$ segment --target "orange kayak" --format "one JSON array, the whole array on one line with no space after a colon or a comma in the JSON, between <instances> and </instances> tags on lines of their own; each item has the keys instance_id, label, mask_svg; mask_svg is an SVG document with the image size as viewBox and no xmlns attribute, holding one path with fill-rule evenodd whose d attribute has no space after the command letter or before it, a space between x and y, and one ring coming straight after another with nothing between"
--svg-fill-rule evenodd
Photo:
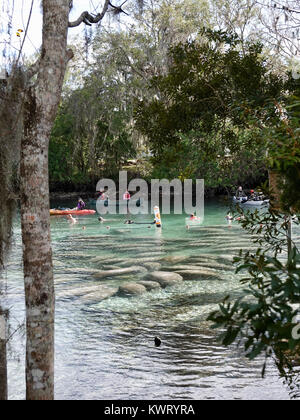
<instances>
[{"instance_id":1,"label":"orange kayak","mask_svg":"<svg viewBox=\"0 0 300 420\"><path fill-rule=\"evenodd\" d=\"M68 214L75 215L85 215L94 214L97 212L94 210L59 210L52 209L50 210L50 214L51 216L66 215L70 215Z\"/></svg>"}]
</instances>

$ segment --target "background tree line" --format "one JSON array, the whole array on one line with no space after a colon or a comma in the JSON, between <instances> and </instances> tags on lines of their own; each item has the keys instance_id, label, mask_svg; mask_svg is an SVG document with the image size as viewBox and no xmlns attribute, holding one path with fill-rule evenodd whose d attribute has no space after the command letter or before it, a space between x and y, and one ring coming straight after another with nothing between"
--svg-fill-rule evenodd
<instances>
[{"instance_id":1,"label":"background tree line","mask_svg":"<svg viewBox=\"0 0 300 420\"><path fill-rule=\"evenodd\" d=\"M260 105L270 97L279 98L284 88L285 79L282 56L277 55L278 65L274 66L274 48L271 41L263 47L262 42L264 38L261 7L253 0L234 1L230 3L223 1L214 2L189 0L163 1L152 0L144 3L143 14L139 14L133 9L129 9L130 18L125 25L112 24L109 28L102 27L86 32L84 41L74 40L75 57L70 65L65 82L63 96L51 137L49 153L50 189L93 189L96 180L103 176L116 178L120 168L124 166L133 173L148 179L155 177L205 178L207 187L215 189L229 189L238 183L251 186L258 184L267 176L263 146L255 141L256 133L254 128L237 120L237 116L243 107ZM128 169L128 160L136 162Z\"/></svg>"}]
</instances>

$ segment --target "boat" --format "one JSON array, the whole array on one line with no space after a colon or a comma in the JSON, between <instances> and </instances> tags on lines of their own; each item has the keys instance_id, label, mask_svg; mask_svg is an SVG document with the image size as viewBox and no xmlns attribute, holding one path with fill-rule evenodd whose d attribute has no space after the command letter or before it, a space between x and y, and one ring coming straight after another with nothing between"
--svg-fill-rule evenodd
<instances>
[{"instance_id":1,"label":"boat","mask_svg":"<svg viewBox=\"0 0 300 420\"><path fill-rule=\"evenodd\" d=\"M85 209L87 210L61 209L50 209L50 216L70 215L88 215L95 214L96 212L95 210L91 210Z\"/></svg>"},{"instance_id":2,"label":"boat","mask_svg":"<svg viewBox=\"0 0 300 420\"><path fill-rule=\"evenodd\" d=\"M270 200L268 199L262 199L252 200L247 197L242 197L236 198L236 196L233 197L233 201L236 205L237 204L244 206L254 206L252 207L268 206Z\"/></svg>"}]
</instances>

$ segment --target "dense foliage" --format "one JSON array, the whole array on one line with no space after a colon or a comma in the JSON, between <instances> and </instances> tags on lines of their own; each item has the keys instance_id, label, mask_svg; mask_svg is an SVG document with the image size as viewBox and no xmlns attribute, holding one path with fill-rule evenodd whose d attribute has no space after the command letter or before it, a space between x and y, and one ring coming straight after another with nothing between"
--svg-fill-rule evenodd
<instances>
[{"instance_id":1,"label":"dense foliage","mask_svg":"<svg viewBox=\"0 0 300 420\"><path fill-rule=\"evenodd\" d=\"M242 50L236 38L225 33L206 31L207 40L201 43L193 42L178 45L170 50L171 64L168 75L155 77L151 81L151 88L156 91L155 99L141 101L138 105L136 115L138 128L148 138L153 155L153 161L156 168L168 177L174 176L179 171L184 175L205 179L206 186L218 186L229 187L241 183L256 182L266 176L265 153L265 145L258 138L258 132L244 115L254 109L258 113L270 99L279 100L282 96L284 81L270 71L262 55L262 46L258 44L246 44ZM274 114L274 109L269 108L269 114ZM267 114L263 120L267 122Z\"/></svg>"},{"instance_id":2,"label":"dense foliage","mask_svg":"<svg viewBox=\"0 0 300 420\"><path fill-rule=\"evenodd\" d=\"M128 9L131 18L127 25L113 25L108 29L101 27L93 30L85 30L85 44L74 41L75 58L71 63L65 85L63 100L50 143L50 180L52 189L61 186L72 189L85 185L93 185L95 179L103 174L114 177L120 167L127 164L128 159L135 159L137 163L132 169L147 179L159 177L205 177L207 186L226 188L241 182L253 185L267 177L263 146L256 144L256 132L250 127L243 126L236 108L246 104L261 105L269 95L276 97L280 89L280 78L271 74L265 58L267 51L253 39L258 40L262 32L258 27L259 11L254 0L233 0L229 6L226 1L192 0L152 0L144 3L142 15ZM215 33L211 28L220 28Z\"/></svg>"}]
</instances>

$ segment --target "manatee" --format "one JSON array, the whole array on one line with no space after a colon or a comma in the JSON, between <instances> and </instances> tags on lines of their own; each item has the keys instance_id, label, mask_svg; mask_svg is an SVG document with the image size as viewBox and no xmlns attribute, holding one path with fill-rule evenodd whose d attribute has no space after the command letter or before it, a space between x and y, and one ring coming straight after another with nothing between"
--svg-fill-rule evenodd
<instances>
[{"instance_id":1,"label":"manatee","mask_svg":"<svg viewBox=\"0 0 300 420\"><path fill-rule=\"evenodd\" d=\"M126 258L124 258L123 262L122 262L117 265L121 268L126 268L130 267L135 264L137 263L142 265L144 265L140 263L140 261L135 260L137 259L129 258L124 259Z\"/></svg>"},{"instance_id":2,"label":"manatee","mask_svg":"<svg viewBox=\"0 0 300 420\"><path fill-rule=\"evenodd\" d=\"M173 272L181 270L185 271L186 270L201 270L201 266L199 265L191 265L187 264L185 265L180 265L168 266L164 266L162 269L162 271L171 271Z\"/></svg>"},{"instance_id":3,"label":"manatee","mask_svg":"<svg viewBox=\"0 0 300 420\"><path fill-rule=\"evenodd\" d=\"M117 287L113 288L107 288L107 287L100 290L96 291L92 293L87 294L81 297L80 300L85 303L99 302L103 300L113 296L117 294L118 289Z\"/></svg>"},{"instance_id":4,"label":"manatee","mask_svg":"<svg viewBox=\"0 0 300 420\"><path fill-rule=\"evenodd\" d=\"M64 267L64 272L68 273L81 274L85 275L91 273L89 274L96 273L98 271L97 269L81 267L74 267L70 268L66 267L65 269Z\"/></svg>"},{"instance_id":5,"label":"manatee","mask_svg":"<svg viewBox=\"0 0 300 420\"><path fill-rule=\"evenodd\" d=\"M98 290L99 290L99 285L96 285L92 286L85 286L72 288L65 290L61 290L57 292L56 293L56 297L61 298L66 298L83 296L83 295L94 292Z\"/></svg>"},{"instance_id":6,"label":"manatee","mask_svg":"<svg viewBox=\"0 0 300 420\"><path fill-rule=\"evenodd\" d=\"M159 271L156 271L149 273L146 277L147 280L149 280L157 282L164 288L168 286L178 285L177 284L183 281L183 280L182 276L178 274L173 272Z\"/></svg>"},{"instance_id":7,"label":"manatee","mask_svg":"<svg viewBox=\"0 0 300 420\"><path fill-rule=\"evenodd\" d=\"M159 263L157 262L161 259L160 258L159 256L153 257L142 257L139 255L137 255L136 258L124 258L122 262L117 264L120 267L130 267L134 265L140 265L146 267L145 264L150 263Z\"/></svg>"},{"instance_id":8,"label":"manatee","mask_svg":"<svg viewBox=\"0 0 300 420\"><path fill-rule=\"evenodd\" d=\"M181 262L186 260L190 257L186 256L169 256L161 258L161 261L166 262L172 263Z\"/></svg>"},{"instance_id":9,"label":"manatee","mask_svg":"<svg viewBox=\"0 0 300 420\"><path fill-rule=\"evenodd\" d=\"M161 264L160 263L152 262L153 263L149 262L144 263L140 264L150 271L159 271L161 267Z\"/></svg>"},{"instance_id":10,"label":"manatee","mask_svg":"<svg viewBox=\"0 0 300 420\"><path fill-rule=\"evenodd\" d=\"M117 288L112 288L105 285L101 285L97 284L99 285L89 286L83 286L72 289L65 290L59 291L56 295L59 299L72 298L72 297L76 298L81 297L92 295L98 296L97 300L101 300L107 297L111 297L115 292L116 294Z\"/></svg>"},{"instance_id":11,"label":"manatee","mask_svg":"<svg viewBox=\"0 0 300 420\"><path fill-rule=\"evenodd\" d=\"M103 270L113 270L121 268L121 267L118 266L120 265L109 265L103 264L102 267Z\"/></svg>"},{"instance_id":12,"label":"manatee","mask_svg":"<svg viewBox=\"0 0 300 420\"><path fill-rule=\"evenodd\" d=\"M230 271L234 270L234 266L232 264L231 266L229 265L217 263L211 262L203 262L199 263L195 263L196 266L198 266L206 268L210 268L218 270L221 270Z\"/></svg>"},{"instance_id":13,"label":"manatee","mask_svg":"<svg viewBox=\"0 0 300 420\"><path fill-rule=\"evenodd\" d=\"M147 290L152 290L160 288L161 286L158 282L154 281L152 281L142 280L138 282L138 284L142 284Z\"/></svg>"},{"instance_id":14,"label":"manatee","mask_svg":"<svg viewBox=\"0 0 300 420\"><path fill-rule=\"evenodd\" d=\"M160 251L150 252L150 251L146 253L137 253L136 251L136 259L142 258L140 259L146 258L150 256L152 257L156 257L158 259L162 256L166 254L166 252L164 251Z\"/></svg>"},{"instance_id":15,"label":"manatee","mask_svg":"<svg viewBox=\"0 0 300 420\"><path fill-rule=\"evenodd\" d=\"M174 271L181 276L186 280L196 280L211 279L215 279L222 280L222 276L217 272L212 270L206 269L200 269L200 266L198 270L178 270Z\"/></svg>"},{"instance_id":16,"label":"manatee","mask_svg":"<svg viewBox=\"0 0 300 420\"><path fill-rule=\"evenodd\" d=\"M133 282L129 282L119 286L118 293L117 291L118 296L135 296L140 295L146 292L147 290L145 286L144 285Z\"/></svg>"},{"instance_id":17,"label":"manatee","mask_svg":"<svg viewBox=\"0 0 300 420\"><path fill-rule=\"evenodd\" d=\"M107 277L111 277L120 276L128 274L143 273L147 272L147 271L144 267L138 266L131 266L133 267L115 269L113 270L102 271L98 271L94 273L94 277L98 278L99 279Z\"/></svg>"},{"instance_id":18,"label":"manatee","mask_svg":"<svg viewBox=\"0 0 300 420\"><path fill-rule=\"evenodd\" d=\"M92 264L93 263L103 263L112 264L116 264L120 263L124 261L124 258L114 257L104 257L98 256L91 259Z\"/></svg>"}]
</instances>

